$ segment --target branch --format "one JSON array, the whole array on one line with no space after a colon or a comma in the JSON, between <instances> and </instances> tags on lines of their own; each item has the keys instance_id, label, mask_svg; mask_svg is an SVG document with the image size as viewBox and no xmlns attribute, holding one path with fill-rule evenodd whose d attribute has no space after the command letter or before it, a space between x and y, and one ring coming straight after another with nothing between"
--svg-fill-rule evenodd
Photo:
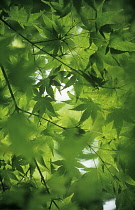
<instances>
[{"instance_id":1,"label":"branch","mask_svg":"<svg viewBox=\"0 0 135 210\"><path fill-rule=\"evenodd\" d=\"M41 182L43 183L46 188L48 194L50 194L50 193L45 180L43 175L37 162L35 158L34 160L35 164L39 173L41 178Z\"/></svg>"},{"instance_id":2,"label":"branch","mask_svg":"<svg viewBox=\"0 0 135 210\"><path fill-rule=\"evenodd\" d=\"M1 65L0 64L1 69L7 84L11 97L14 103L15 109L16 110L18 111L19 110L26 113L34 116L39 117L44 120L56 126L65 130L66 130L66 128L55 123L43 117L41 117L37 114L32 113L28 111L26 111L22 109L17 106L16 100L13 93L12 89L7 76L3 66Z\"/></svg>"},{"instance_id":3,"label":"branch","mask_svg":"<svg viewBox=\"0 0 135 210\"><path fill-rule=\"evenodd\" d=\"M32 42L20 33L14 29L11 25L7 23L4 19L0 17L0 20L11 29L20 36L24 39L31 44L33 44L33 42Z\"/></svg>"},{"instance_id":4,"label":"branch","mask_svg":"<svg viewBox=\"0 0 135 210\"><path fill-rule=\"evenodd\" d=\"M55 123L45 118L40 116L41 115L35 114L33 113L22 109L18 107L19 110L25 113L38 117L56 126L62 129L66 130L68 128L66 128Z\"/></svg>"},{"instance_id":5,"label":"branch","mask_svg":"<svg viewBox=\"0 0 135 210\"><path fill-rule=\"evenodd\" d=\"M3 184L2 177L0 175L1 188L2 186L3 193L5 191L4 182Z\"/></svg>"},{"instance_id":6,"label":"branch","mask_svg":"<svg viewBox=\"0 0 135 210\"><path fill-rule=\"evenodd\" d=\"M41 178L41 182L43 183L46 188L48 194L50 194L50 192L45 180L44 176L43 175L37 162L35 158L34 160L35 164L39 173ZM51 204L54 203L54 204L57 208L58 210L59 208L55 201L53 200L51 200ZM50 210L50 207L49 208Z\"/></svg>"},{"instance_id":7,"label":"branch","mask_svg":"<svg viewBox=\"0 0 135 210\"><path fill-rule=\"evenodd\" d=\"M18 182L17 185L21 183L20 182L24 179L25 176L26 178L28 173L30 170L30 166L22 177Z\"/></svg>"},{"instance_id":8,"label":"branch","mask_svg":"<svg viewBox=\"0 0 135 210\"><path fill-rule=\"evenodd\" d=\"M33 42L31 41L21 34L9 24L3 19L0 17L0 20L11 29L21 37L33 46L45 53L59 62L65 66L69 68L73 71L82 76L81 72L80 72L77 70L73 68L64 62L60 60L54 55L50 53L49 53L46 51L42 49L37 45Z\"/></svg>"},{"instance_id":9,"label":"branch","mask_svg":"<svg viewBox=\"0 0 135 210\"><path fill-rule=\"evenodd\" d=\"M111 149L99 148L95 146L90 147L92 148L99 149L108 151L112 151L117 152L119 150Z\"/></svg>"},{"instance_id":10,"label":"branch","mask_svg":"<svg viewBox=\"0 0 135 210\"><path fill-rule=\"evenodd\" d=\"M104 161L98 153L89 145L88 145L91 150L97 155L106 168L115 181L117 180L115 179L114 178L114 177L112 173L106 165L105 161Z\"/></svg>"},{"instance_id":11,"label":"branch","mask_svg":"<svg viewBox=\"0 0 135 210\"><path fill-rule=\"evenodd\" d=\"M18 110L18 108L14 95L10 84L6 73L3 66L0 64L1 69L7 84L10 94L14 104L16 110Z\"/></svg>"}]
</instances>

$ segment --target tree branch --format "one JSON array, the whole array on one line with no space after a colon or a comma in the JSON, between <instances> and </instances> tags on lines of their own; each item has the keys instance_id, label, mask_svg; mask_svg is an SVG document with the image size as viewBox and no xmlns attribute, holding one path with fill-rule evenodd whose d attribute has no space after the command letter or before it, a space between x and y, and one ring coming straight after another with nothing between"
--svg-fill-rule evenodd
<instances>
[{"instance_id":1,"label":"tree branch","mask_svg":"<svg viewBox=\"0 0 135 210\"><path fill-rule=\"evenodd\" d=\"M14 104L16 110L18 110L18 108L14 95L10 84L6 73L3 66L0 64L1 69L4 77L6 81L10 94Z\"/></svg>"},{"instance_id":2,"label":"tree branch","mask_svg":"<svg viewBox=\"0 0 135 210\"><path fill-rule=\"evenodd\" d=\"M4 193L5 189L3 181L1 176L0 176L0 177L1 186Z\"/></svg>"},{"instance_id":3,"label":"tree branch","mask_svg":"<svg viewBox=\"0 0 135 210\"><path fill-rule=\"evenodd\" d=\"M18 107L19 110L25 113L38 117L56 126L62 129L66 130L68 128L66 128L55 123L45 118L40 116L40 115L27 111L22 109Z\"/></svg>"},{"instance_id":4,"label":"tree branch","mask_svg":"<svg viewBox=\"0 0 135 210\"><path fill-rule=\"evenodd\" d=\"M39 173L41 178L41 182L42 182L46 189L48 194L50 194L50 193L49 189L47 185L44 177L38 164L35 158L34 160L35 164ZM51 200L51 204L54 203L54 205L58 208L56 209L60 209L54 200ZM49 208L50 210L50 207Z\"/></svg>"},{"instance_id":5,"label":"tree branch","mask_svg":"<svg viewBox=\"0 0 135 210\"><path fill-rule=\"evenodd\" d=\"M10 84L7 76L3 66L0 64L1 69L7 84L9 91L15 107L15 111L16 109L18 111L19 110L26 113L34 116L39 117L44 120L56 126L65 130L66 130L66 128L55 123L43 117L41 117L37 114L32 113L28 111L26 111L18 107L17 103L15 98Z\"/></svg>"},{"instance_id":6,"label":"tree branch","mask_svg":"<svg viewBox=\"0 0 135 210\"><path fill-rule=\"evenodd\" d=\"M64 62L60 60L54 55L42 49L37 45L33 42L28 39L20 33L9 24L2 18L0 16L0 20L6 25L10 28L21 37L33 46L45 53L59 62L73 71L82 76L81 72L73 68Z\"/></svg>"}]
</instances>

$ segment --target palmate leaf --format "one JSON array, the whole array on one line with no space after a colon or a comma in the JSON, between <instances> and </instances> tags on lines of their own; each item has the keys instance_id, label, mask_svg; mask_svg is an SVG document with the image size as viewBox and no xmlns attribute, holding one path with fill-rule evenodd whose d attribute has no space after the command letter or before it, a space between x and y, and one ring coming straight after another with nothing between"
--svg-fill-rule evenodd
<instances>
[{"instance_id":1,"label":"palmate leaf","mask_svg":"<svg viewBox=\"0 0 135 210\"><path fill-rule=\"evenodd\" d=\"M78 111L82 111L86 109L87 108L85 104L81 104L77 106L72 109L73 110Z\"/></svg>"},{"instance_id":2,"label":"palmate leaf","mask_svg":"<svg viewBox=\"0 0 135 210\"><path fill-rule=\"evenodd\" d=\"M74 85L76 78L75 76L71 76L73 77L69 78L69 82L68 80L64 87L63 89L64 89L73 85Z\"/></svg>"},{"instance_id":3,"label":"palmate leaf","mask_svg":"<svg viewBox=\"0 0 135 210\"><path fill-rule=\"evenodd\" d=\"M84 122L86 120L91 116L91 117L93 121L94 122L97 116L97 111L100 110L99 106L98 104L93 102L93 100L89 98L90 99L82 99L80 100L84 102L84 103L77 106L72 109L72 110L77 111L83 111L84 109L84 112L83 112L81 117L79 123L80 124Z\"/></svg>"},{"instance_id":4,"label":"palmate leaf","mask_svg":"<svg viewBox=\"0 0 135 210\"><path fill-rule=\"evenodd\" d=\"M62 0L61 2L60 0L60 3L55 2L51 2L51 6L52 6L54 10L56 10L55 14L59 16L61 17L59 18L62 18L68 15L71 11L71 6L72 6L70 1L66 0Z\"/></svg>"},{"instance_id":5,"label":"palmate leaf","mask_svg":"<svg viewBox=\"0 0 135 210\"><path fill-rule=\"evenodd\" d=\"M54 92L52 87L50 86L46 86L46 91L50 97L51 96L54 100Z\"/></svg>"},{"instance_id":6,"label":"palmate leaf","mask_svg":"<svg viewBox=\"0 0 135 210\"><path fill-rule=\"evenodd\" d=\"M82 0L71 0L73 1L73 5L78 13L79 13L81 8L82 2Z\"/></svg>"},{"instance_id":7,"label":"palmate leaf","mask_svg":"<svg viewBox=\"0 0 135 210\"><path fill-rule=\"evenodd\" d=\"M21 155L30 161L31 160L33 156L33 152L32 147L29 141L28 142L28 137L30 133L32 128L30 126L22 114L17 113L15 113L9 118L8 123L9 136L11 143L11 148L15 154L20 155ZM17 145L19 146L16 146Z\"/></svg>"},{"instance_id":8,"label":"palmate leaf","mask_svg":"<svg viewBox=\"0 0 135 210\"><path fill-rule=\"evenodd\" d=\"M95 4L95 0L91 1L87 0L84 0L86 3L96 11L97 10Z\"/></svg>"},{"instance_id":9,"label":"palmate leaf","mask_svg":"<svg viewBox=\"0 0 135 210\"><path fill-rule=\"evenodd\" d=\"M56 116L55 110L54 109L51 103L52 100L48 97L45 97L44 100L45 105L49 112L51 112L52 115Z\"/></svg>"},{"instance_id":10,"label":"palmate leaf","mask_svg":"<svg viewBox=\"0 0 135 210\"><path fill-rule=\"evenodd\" d=\"M122 40L120 37L112 37L112 39L110 41L109 47L110 47L116 50L122 51L126 51L131 52L135 51L135 43L134 43L127 41Z\"/></svg>"},{"instance_id":11,"label":"palmate leaf","mask_svg":"<svg viewBox=\"0 0 135 210\"><path fill-rule=\"evenodd\" d=\"M96 22L98 30L101 26L103 26L107 24L114 24L115 23L113 19L115 16L116 15L122 11L123 10L120 10L116 11L111 11L107 12L97 13L97 17Z\"/></svg>"},{"instance_id":12,"label":"palmate leaf","mask_svg":"<svg viewBox=\"0 0 135 210\"><path fill-rule=\"evenodd\" d=\"M88 72L88 74L84 72L81 71L82 75L85 79L86 81L90 83L90 85L94 87L94 88L98 87L102 87L106 82L104 79L93 75L92 73ZM104 70L100 69L101 73L102 73L102 71ZM97 64L100 65L100 63Z\"/></svg>"},{"instance_id":13,"label":"palmate leaf","mask_svg":"<svg viewBox=\"0 0 135 210\"><path fill-rule=\"evenodd\" d=\"M47 167L43 157L41 157L43 156L39 154L36 158L37 158L38 162L44 167L48 169L48 167Z\"/></svg>"},{"instance_id":14,"label":"palmate leaf","mask_svg":"<svg viewBox=\"0 0 135 210\"><path fill-rule=\"evenodd\" d=\"M54 108L51 103L52 101L52 99L50 97L46 96L44 97L37 97L36 99L37 101L34 106L32 113L38 112L40 116L41 116L47 112L47 109L52 116L57 116L56 112L55 112Z\"/></svg>"},{"instance_id":15,"label":"palmate leaf","mask_svg":"<svg viewBox=\"0 0 135 210\"><path fill-rule=\"evenodd\" d=\"M106 120L106 123L109 123L113 121L113 125L117 132L118 137L119 136L123 126L123 122L125 121L131 123L135 123L133 122L135 121L130 118L126 109L124 110L123 110L119 108L116 108L112 110L113 111L109 113Z\"/></svg>"},{"instance_id":16,"label":"palmate leaf","mask_svg":"<svg viewBox=\"0 0 135 210\"><path fill-rule=\"evenodd\" d=\"M96 31L90 33L90 40L89 38L90 46L92 45L93 42L97 47L105 46L107 43L103 36L98 32L94 32Z\"/></svg>"},{"instance_id":17,"label":"palmate leaf","mask_svg":"<svg viewBox=\"0 0 135 210\"><path fill-rule=\"evenodd\" d=\"M27 24L28 18L28 16L26 11L25 8L22 7L20 10L18 6L12 6L10 9L10 14L9 12L10 16L10 19L13 20L18 21L23 28L26 22Z\"/></svg>"},{"instance_id":18,"label":"palmate leaf","mask_svg":"<svg viewBox=\"0 0 135 210\"><path fill-rule=\"evenodd\" d=\"M83 113L79 122L80 125L82 123L89 118L91 114L90 110L87 108Z\"/></svg>"}]
</instances>

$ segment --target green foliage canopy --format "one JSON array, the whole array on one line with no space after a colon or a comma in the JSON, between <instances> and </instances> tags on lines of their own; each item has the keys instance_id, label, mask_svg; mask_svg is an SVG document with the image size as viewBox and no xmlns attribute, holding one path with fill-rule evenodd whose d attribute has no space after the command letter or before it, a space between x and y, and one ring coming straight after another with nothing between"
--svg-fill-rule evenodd
<instances>
[{"instance_id":1,"label":"green foliage canopy","mask_svg":"<svg viewBox=\"0 0 135 210\"><path fill-rule=\"evenodd\" d=\"M124 0L119 4L112 1L86 0L43 0L39 1L33 0L22 1L14 0L2 1L0 3L0 191L1 195L0 204L0 209L57 209L70 210L94 209L102 210L104 202L116 198L116 210L135 210L135 162L134 158L135 150L135 89L134 84L135 72L134 68L135 64L135 42L134 35L135 29L131 7L123 8L126 4ZM73 89L68 94L69 100L57 101L57 92L61 92L67 88ZM94 167L84 166L83 161L93 160Z\"/></svg>"}]
</instances>

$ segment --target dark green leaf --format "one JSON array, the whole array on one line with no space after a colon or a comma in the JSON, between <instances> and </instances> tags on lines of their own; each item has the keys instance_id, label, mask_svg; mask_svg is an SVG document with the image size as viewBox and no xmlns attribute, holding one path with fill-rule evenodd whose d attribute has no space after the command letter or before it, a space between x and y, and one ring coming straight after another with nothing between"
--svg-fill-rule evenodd
<instances>
[{"instance_id":1,"label":"dark green leaf","mask_svg":"<svg viewBox=\"0 0 135 210\"><path fill-rule=\"evenodd\" d=\"M77 106L72 109L73 110L78 111L82 111L86 109L86 105L85 104L81 104Z\"/></svg>"}]
</instances>

